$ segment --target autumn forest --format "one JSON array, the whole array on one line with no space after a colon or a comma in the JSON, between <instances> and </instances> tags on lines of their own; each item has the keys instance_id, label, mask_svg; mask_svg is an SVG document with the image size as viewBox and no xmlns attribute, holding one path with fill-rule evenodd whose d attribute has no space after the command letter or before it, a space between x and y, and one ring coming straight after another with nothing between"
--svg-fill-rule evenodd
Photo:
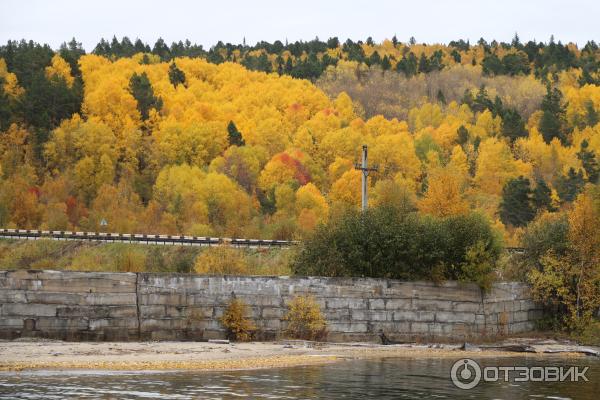
<instances>
[{"instance_id":1,"label":"autumn forest","mask_svg":"<svg viewBox=\"0 0 600 400\"><path fill-rule=\"evenodd\" d=\"M354 169L363 143L369 146L370 161L380 169L369 178L370 205L401 204L421 214L442 218L471 213L480 213L503 239L504 246L520 246L525 227L538 219L571 211L574 202L598 183L600 171L600 48L592 41L581 47L554 40L522 43L516 35L511 43L453 41L446 45L416 43L414 37L404 43L394 37L381 43L333 39L291 43L217 44L208 50L187 41L167 45L161 38L152 46L126 38L100 41L89 55L75 39L56 49L30 41L10 41L0 48L0 227L99 231L101 219L108 221L108 231L290 239L303 239L328 220L360 206L360 172Z\"/></svg>"}]
</instances>

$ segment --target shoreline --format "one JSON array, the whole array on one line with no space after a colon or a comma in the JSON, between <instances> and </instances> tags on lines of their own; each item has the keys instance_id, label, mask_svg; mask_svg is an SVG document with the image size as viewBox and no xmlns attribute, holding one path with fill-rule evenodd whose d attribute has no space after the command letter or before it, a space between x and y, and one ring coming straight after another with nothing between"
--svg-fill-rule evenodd
<instances>
[{"instance_id":1,"label":"shoreline","mask_svg":"<svg viewBox=\"0 0 600 400\"><path fill-rule=\"evenodd\" d=\"M39 340L41 341L0 341L0 372L18 372L44 370L96 370L119 371L218 371L277 368L298 366L321 365L340 361L382 358L482 358L515 357L555 357L574 358L587 357L579 351L587 348L548 341L534 346L535 352L520 352L472 348L461 350L459 345L444 345L440 344L420 345L415 344L383 345L368 343L317 343L297 341L235 343L223 344L204 342L68 342Z\"/></svg>"}]
</instances>

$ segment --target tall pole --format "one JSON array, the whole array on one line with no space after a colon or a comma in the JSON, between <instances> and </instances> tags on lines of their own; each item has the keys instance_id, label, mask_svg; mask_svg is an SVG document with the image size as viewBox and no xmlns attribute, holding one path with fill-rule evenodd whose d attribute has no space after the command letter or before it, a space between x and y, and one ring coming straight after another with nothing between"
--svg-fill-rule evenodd
<instances>
[{"instance_id":1,"label":"tall pole","mask_svg":"<svg viewBox=\"0 0 600 400\"><path fill-rule=\"evenodd\" d=\"M362 211L366 211L368 206L367 178L368 176L368 153L367 146L363 144L362 149L362 188Z\"/></svg>"},{"instance_id":2,"label":"tall pole","mask_svg":"<svg viewBox=\"0 0 600 400\"><path fill-rule=\"evenodd\" d=\"M355 169L360 170L362 174L362 183L361 187L362 203L361 211L366 211L368 207L368 183L367 179L370 171L377 171L378 169L376 166L372 167L368 167L368 154L367 145L362 145L362 164L355 164Z\"/></svg>"}]
</instances>

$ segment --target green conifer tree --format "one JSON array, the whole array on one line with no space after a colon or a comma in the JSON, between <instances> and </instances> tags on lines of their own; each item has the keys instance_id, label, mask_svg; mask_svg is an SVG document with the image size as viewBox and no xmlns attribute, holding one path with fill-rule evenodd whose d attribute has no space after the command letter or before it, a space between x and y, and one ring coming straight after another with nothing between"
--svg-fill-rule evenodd
<instances>
[{"instance_id":1,"label":"green conifer tree","mask_svg":"<svg viewBox=\"0 0 600 400\"><path fill-rule=\"evenodd\" d=\"M505 225L510 225L518 227L524 226L532 220L535 215L535 211L532 206L531 201L531 197L532 193L530 185L530 181L522 176L507 182L503 189L502 198L499 212L501 220Z\"/></svg>"},{"instance_id":2,"label":"green conifer tree","mask_svg":"<svg viewBox=\"0 0 600 400\"><path fill-rule=\"evenodd\" d=\"M141 74L134 73L130 79L129 90L137 102L137 108L141 115L143 121L148 120L150 111L153 108L159 112L162 108L162 100L154 95L154 92L151 84L145 72Z\"/></svg>"}]
</instances>

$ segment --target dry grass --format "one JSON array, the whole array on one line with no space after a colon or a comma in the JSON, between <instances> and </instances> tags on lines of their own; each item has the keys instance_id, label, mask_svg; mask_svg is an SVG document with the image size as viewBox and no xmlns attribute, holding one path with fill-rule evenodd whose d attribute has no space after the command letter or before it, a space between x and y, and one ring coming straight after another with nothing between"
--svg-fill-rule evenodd
<instances>
[{"instance_id":1,"label":"dry grass","mask_svg":"<svg viewBox=\"0 0 600 400\"><path fill-rule=\"evenodd\" d=\"M221 251L215 248L114 243L104 243L65 241L57 241L45 239L33 241L0 239L0 270L9 269L42 269L114 272L164 272L195 273L194 267L207 259L214 259L214 253ZM286 249L233 249L227 249L229 257L234 257L244 268L231 273L242 275L289 275L292 250ZM215 273L209 268L205 271L200 267L198 272L208 274Z\"/></svg>"}]
</instances>

